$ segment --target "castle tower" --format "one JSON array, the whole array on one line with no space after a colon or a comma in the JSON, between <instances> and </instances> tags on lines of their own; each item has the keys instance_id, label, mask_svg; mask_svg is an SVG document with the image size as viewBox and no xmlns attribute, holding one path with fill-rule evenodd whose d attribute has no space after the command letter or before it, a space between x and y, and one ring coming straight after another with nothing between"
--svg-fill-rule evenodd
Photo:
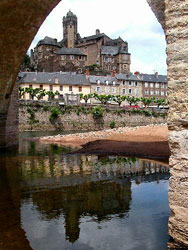
<instances>
[{"instance_id":1,"label":"castle tower","mask_svg":"<svg viewBox=\"0 0 188 250\"><path fill-rule=\"evenodd\" d=\"M77 37L77 16L72 13L70 9L66 16L63 17L63 38L65 42L65 44L67 48L74 48L75 46L76 41Z\"/></svg>"}]
</instances>

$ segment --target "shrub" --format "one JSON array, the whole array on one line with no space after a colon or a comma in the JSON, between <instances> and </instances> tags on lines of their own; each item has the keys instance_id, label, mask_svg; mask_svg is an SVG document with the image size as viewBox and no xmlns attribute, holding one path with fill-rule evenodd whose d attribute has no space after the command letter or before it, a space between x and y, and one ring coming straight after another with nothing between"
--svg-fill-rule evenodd
<instances>
[{"instance_id":1,"label":"shrub","mask_svg":"<svg viewBox=\"0 0 188 250\"><path fill-rule=\"evenodd\" d=\"M115 121L111 121L113 122L110 122L110 127L111 129L115 128Z\"/></svg>"},{"instance_id":2,"label":"shrub","mask_svg":"<svg viewBox=\"0 0 188 250\"><path fill-rule=\"evenodd\" d=\"M58 117L61 113L62 112L58 109L60 108L54 107L51 108L51 113L49 119L50 121L54 119L58 118Z\"/></svg>"},{"instance_id":3,"label":"shrub","mask_svg":"<svg viewBox=\"0 0 188 250\"><path fill-rule=\"evenodd\" d=\"M95 106L97 107L93 107L91 112L92 112L93 119L98 119L102 117L103 115L104 110L100 107L102 106Z\"/></svg>"}]
</instances>

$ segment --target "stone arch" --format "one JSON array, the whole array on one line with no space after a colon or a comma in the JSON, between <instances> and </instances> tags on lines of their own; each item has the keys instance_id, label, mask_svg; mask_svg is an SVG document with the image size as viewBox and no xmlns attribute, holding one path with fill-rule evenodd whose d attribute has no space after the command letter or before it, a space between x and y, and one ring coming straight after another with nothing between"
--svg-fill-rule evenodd
<instances>
[{"instance_id":1,"label":"stone arch","mask_svg":"<svg viewBox=\"0 0 188 250\"><path fill-rule=\"evenodd\" d=\"M188 208L187 185L188 167L188 100L187 96L188 90L188 58L187 54L188 48L188 5L187 1L177 0L147 0L164 30L166 35L167 49L167 56L169 93L168 97L170 105L169 116L168 114L169 140L172 154L170 161L171 172L170 187L170 205L173 212L169 224L170 234L179 240L188 245L188 225L188 221L186 221L186 212ZM37 0L1 0L0 5L0 25L1 29L0 38L0 128L0 148L16 143L17 126L16 123L16 103L17 97L13 90L22 59L26 52L37 31L45 18L61 0L43 0L41 6L41 1ZM184 234L180 234L183 229Z\"/></svg>"}]
</instances>

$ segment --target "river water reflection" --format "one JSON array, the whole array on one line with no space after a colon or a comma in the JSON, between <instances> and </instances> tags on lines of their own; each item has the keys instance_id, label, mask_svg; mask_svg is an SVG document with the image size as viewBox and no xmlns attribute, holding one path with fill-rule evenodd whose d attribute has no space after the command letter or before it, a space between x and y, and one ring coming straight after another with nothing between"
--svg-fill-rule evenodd
<instances>
[{"instance_id":1,"label":"river water reflection","mask_svg":"<svg viewBox=\"0 0 188 250\"><path fill-rule=\"evenodd\" d=\"M116 156L77 155L69 154L72 148L65 148L52 145L43 145L33 142L21 141L19 152L0 156L0 186L2 193L0 200L0 249L28 249L47 250L71 249L82 250L99 249L103 250L156 249L166 249L168 240L168 220L169 216L168 189L169 169L166 163Z\"/></svg>"}]
</instances>

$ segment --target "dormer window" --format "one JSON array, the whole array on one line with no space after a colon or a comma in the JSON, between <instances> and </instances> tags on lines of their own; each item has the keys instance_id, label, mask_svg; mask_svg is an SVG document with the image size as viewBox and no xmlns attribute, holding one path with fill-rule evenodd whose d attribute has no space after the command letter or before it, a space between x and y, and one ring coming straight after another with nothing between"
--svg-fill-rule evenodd
<instances>
[{"instance_id":1,"label":"dormer window","mask_svg":"<svg viewBox=\"0 0 188 250\"><path fill-rule=\"evenodd\" d=\"M107 86L109 82L106 80L105 82Z\"/></svg>"},{"instance_id":2,"label":"dormer window","mask_svg":"<svg viewBox=\"0 0 188 250\"><path fill-rule=\"evenodd\" d=\"M117 84L115 83L117 82L113 81L113 85Z\"/></svg>"},{"instance_id":3,"label":"dormer window","mask_svg":"<svg viewBox=\"0 0 188 250\"><path fill-rule=\"evenodd\" d=\"M100 80L97 80L97 84L100 84Z\"/></svg>"}]
</instances>

